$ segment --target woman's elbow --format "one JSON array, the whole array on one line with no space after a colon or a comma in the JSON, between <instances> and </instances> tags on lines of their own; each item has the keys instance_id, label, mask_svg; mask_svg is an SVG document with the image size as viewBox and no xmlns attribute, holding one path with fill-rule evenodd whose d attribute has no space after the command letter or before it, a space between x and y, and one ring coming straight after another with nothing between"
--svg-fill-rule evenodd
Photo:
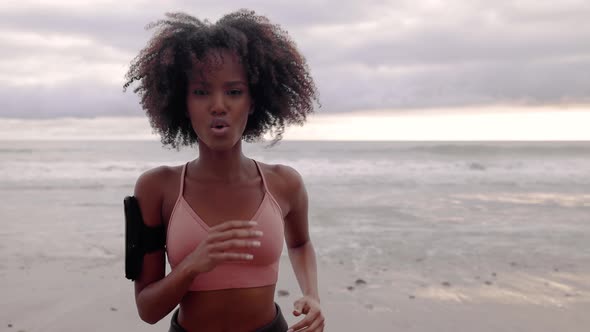
<instances>
[{"instance_id":1,"label":"woman's elbow","mask_svg":"<svg viewBox=\"0 0 590 332\"><path fill-rule=\"evenodd\" d=\"M138 305L137 307L139 316L141 320L151 325L153 325L160 321L162 317L157 317L155 314L151 313L147 310Z\"/></svg>"},{"instance_id":2,"label":"woman's elbow","mask_svg":"<svg viewBox=\"0 0 590 332\"><path fill-rule=\"evenodd\" d=\"M163 318L156 313L152 305L143 301L146 300L139 295L136 299L136 305L138 314L141 320L149 324L153 325L160 321Z\"/></svg>"}]
</instances>

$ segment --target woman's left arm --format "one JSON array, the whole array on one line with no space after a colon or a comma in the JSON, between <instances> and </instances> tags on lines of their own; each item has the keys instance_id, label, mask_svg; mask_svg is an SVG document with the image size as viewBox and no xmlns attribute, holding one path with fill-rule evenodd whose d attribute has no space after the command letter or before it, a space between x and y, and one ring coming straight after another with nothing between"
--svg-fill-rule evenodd
<instances>
[{"instance_id":1,"label":"woman's left arm","mask_svg":"<svg viewBox=\"0 0 590 332\"><path fill-rule=\"evenodd\" d=\"M308 198L306 189L302 179L299 173L290 167L284 167L288 170L284 173L286 180L285 192L288 198L289 208L287 215L285 217L285 238L291 263L303 296L294 303L293 315L299 316L303 313L306 317L297 323L290 327L289 331L295 331L307 327L306 332L321 332L324 330L325 320L320 307L320 301L318 288L316 256L309 234L308 219Z\"/></svg>"}]
</instances>

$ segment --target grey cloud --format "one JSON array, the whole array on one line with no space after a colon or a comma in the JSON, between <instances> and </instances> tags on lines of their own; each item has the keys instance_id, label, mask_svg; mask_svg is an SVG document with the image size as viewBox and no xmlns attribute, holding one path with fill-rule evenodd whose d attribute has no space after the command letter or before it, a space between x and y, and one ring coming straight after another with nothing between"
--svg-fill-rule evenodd
<instances>
[{"instance_id":1,"label":"grey cloud","mask_svg":"<svg viewBox=\"0 0 590 332\"><path fill-rule=\"evenodd\" d=\"M3 18L0 22L0 28L17 29L21 31L38 31L90 36L98 41L106 42L115 47L124 49L137 50L144 46L151 33L143 30L147 24L164 18L164 12L184 11L201 19L207 19L215 21L225 14L247 6L241 2L239 6L218 1L201 1L196 6L194 1L172 1L168 5L148 6L137 11L109 12L102 11L92 12L70 12L51 7L32 10L30 8L7 10L2 13ZM286 6L282 1L250 1L251 8L259 14L267 15L271 21L291 31L311 25L335 23L349 23L363 18L368 18L370 13L367 9L371 7L355 1L349 2L319 1L299 1L296 6ZM337 3L338 10L330 11L325 10L328 6L322 3L328 2Z\"/></svg>"},{"instance_id":2,"label":"grey cloud","mask_svg":"<svg viewBox=\"0 0 590 332\"><path fill-rule=\"evenodd\" d=\"M49 118L55 116L77 116L90 117L102 115L139 115L143 114L140 106L138 97L129 92L124 94L121 89L110 85L99 84L95 82L76 82L54 87L22 87L0 86L0 117Z\"/></svg>"},{"instance_id":3,"label":"grey cloud","mask_svg":"<svg viewBox=\"0 0 590 332\"><path fill-rule=\"evenodd\" d=\"M340 60L351 62L359 62L377 65L382 64L386 65L468 63L487 61L521 60L526 59L533 61L538 59L586 55L590 55L590 44L583 41L590 39L590 9L562 22L551 22L523 23L514 18L498 23L493 24L480 19L485 13L475 15L467 19L454 22L441 22L435 18L418 27L404 30L402 23L396 20L392 20L371 31L350 31L332 35L328 38L318 38L305 40L306 47L313 53L314 58L326 63L332 63L336 57ZM343 47L343 40L354 46ZM337 52L325 52L326 48Z\"/></svg>"},{"instance_id":4,"label":"grey cloud","mask_svg":"<svg viewBox=\"0 0 590 332\"><path fill-rule=\"evenodd\" d=\"M580 60L548 63L528 64L524 62L496 63L460 67L450 66L421 70L402 72L394 72L388 75L379 74L376 69L367 68L361 70L344 66L336 66L317 71L317 76L324 83L331 77L339 75L347 79L331 80L329 84L323 84L322 98L332 101L329 106L335 111L344 111L354 109L393 108L412 108L446 106L477 105L505 103L525 104L529 105L549 103L572 102L590 102L590 79L585 71L579 71L578 68L590 67L590 58Z\"/></svg>"},{"instance_id":5,"label":"grey cloud","mask_svg":"<svg viewBox=\"0 0 590 332\"><path fill-rule=\"evenodd\" d=\"M1 12L0 29L48 34L53 33L88 37L101 45L114 47L116 55L82 47L72 47L62 51L91 65L120 63L126 65L145 44L151 33L143 29L147 23L162 18L164 12L181 10L214 21L223 14L241 7L251 8L287 29L308 60L319 89L324 112L377 108L404 108L450 106L473 104L589 102L590 90L590 42L590 1L568 1L561 3L546 1L478 1L446 2L437 8L420 1L300 1L296 3L280 1L254 1L234 3L207 0L199 2L190 1L160 2L134 10L69 11L43 7ZM0 116L30 116L116 114L138 114L137 98L130 92L123 96L120 86L97 82L85 75L83 82L77 81L51 87L16 87L0 83ZM17 59L33 53L59 55L60 51L1 45L0 62ZM35 92L40 103L31 98L31 91ZM406 25L408 21L416 20L416 25Z\"/></svg>"},{"instance_id":6,"label":"grey cloud","mask_svg":"<svg viewBox=\"0 0 590 332\"><path fill-rule=\"evenodd\" d=\"M103 43L125 50L138 50L143 46L149 37L149 33L144 31L143 27L152 20L145 18L151 16L141 12L134 15L118 15L114 13L96 13L89 15L84 15L77 13L71 13L54 9L46 9L41 11L15 11L2 13L3 18L0 22L0 28L28 32L40 32L46 34L56 33L77 36L86 36Z\"/></svg>"}]
</instances>

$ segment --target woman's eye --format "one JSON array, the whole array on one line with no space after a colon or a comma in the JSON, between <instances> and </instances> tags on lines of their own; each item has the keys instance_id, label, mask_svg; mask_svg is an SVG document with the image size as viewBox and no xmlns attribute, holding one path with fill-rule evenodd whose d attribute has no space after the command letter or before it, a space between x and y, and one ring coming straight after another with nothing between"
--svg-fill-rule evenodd
<instances>
[{"instance_id":1,"label":"woman's eye","mask_svg":"<svg viewBox=\"0 0 590 332\"><path fill-rule=\"evenodd\" d=\"M242 91L237 89L232 89L234 90L231 90L227 93L230 95L241 95L242 93Z\"/></svg>"},{"instance_id":2,"label":"woman's eye","mask_svg":"<svg viewBox=\"0 0 590 332\"><path fill-rule=\"evenodd\" d=\"M207 93L207 91L198 89L196 90L195 90L192 92L196 95L203 96L201 95L206 95Z\"/></svg>"}]
</instances>

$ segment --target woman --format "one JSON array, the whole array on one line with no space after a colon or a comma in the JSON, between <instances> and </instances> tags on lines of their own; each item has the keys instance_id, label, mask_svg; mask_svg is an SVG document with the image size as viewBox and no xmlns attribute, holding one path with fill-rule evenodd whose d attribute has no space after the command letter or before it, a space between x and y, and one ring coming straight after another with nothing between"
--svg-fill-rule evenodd
<instances>
[{"instance_id":1,"label":"woman","mask_svg":"<svg viewBox=\"0 0 590 332\"><path fill-rule=\"evenodd\" d=\"M286 124L302 124L317 100L315 87L305 61L285 32L265 18L248 11L239 11L225 16L214 24L180 13L167 15L167 19L149 25L158 29L144 50L134 59L128 72L125 88L138 81L137 92L153 128L161 137L162 143L176 148L196 143L199 149L198 158L176 167L161 166L147 171L138 178L134 193L139 203L145 224L151 227L166 226L166 252L172 271L165 276L165 250L145 254L141 272L135 283L135 300L140 317L152 325L180 306L173 314L170 331L295 331L305 328L307 332L324 331L324 321L318 293L315 253L308 232L308 201L305 187L299 174L288 166L262 164L243 155L241 140L254 141L269 131L275 134L275 142L279 141ZM303 296L294 303L293 315L304 317L289 328L274 298L278 268L283 242L287 243L288 253Z\"/></svg>"}]
</instances>

